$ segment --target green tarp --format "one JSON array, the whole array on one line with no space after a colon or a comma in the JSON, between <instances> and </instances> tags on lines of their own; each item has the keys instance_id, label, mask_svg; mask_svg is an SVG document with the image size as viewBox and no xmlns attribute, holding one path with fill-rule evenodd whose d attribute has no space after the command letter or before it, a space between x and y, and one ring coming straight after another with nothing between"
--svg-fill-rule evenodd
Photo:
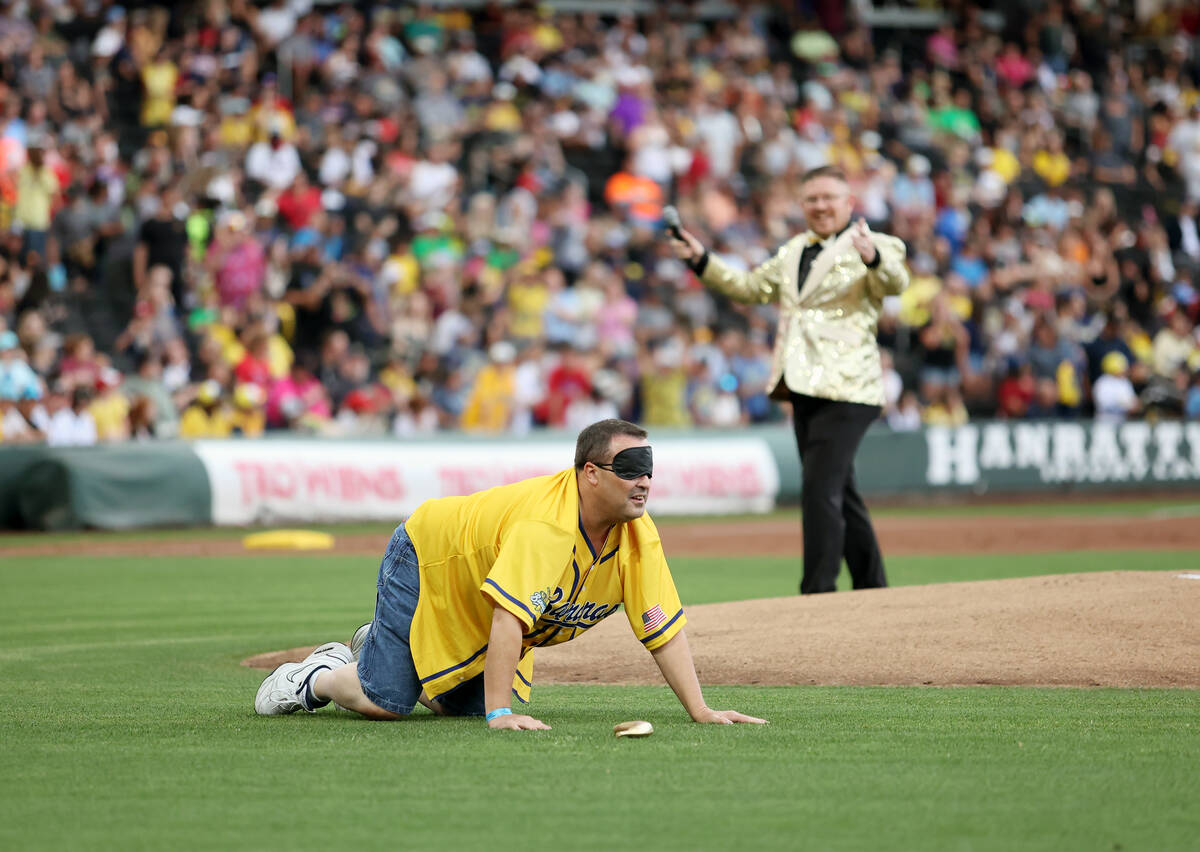
<instances>
[{"instance_id":1,"label":"green tarp","mask_svg":"<svg viewBox=\"0 0 1200 852\"><path fill-rule=\"evenodd\" d=\"M186 442L154 442L78 448L4 448L0 455L0 518L7 529L60 530L85 528L122 529L155 526L207 525L211 518L211 497L206 470Z\"/></svg>"}]
</instances>

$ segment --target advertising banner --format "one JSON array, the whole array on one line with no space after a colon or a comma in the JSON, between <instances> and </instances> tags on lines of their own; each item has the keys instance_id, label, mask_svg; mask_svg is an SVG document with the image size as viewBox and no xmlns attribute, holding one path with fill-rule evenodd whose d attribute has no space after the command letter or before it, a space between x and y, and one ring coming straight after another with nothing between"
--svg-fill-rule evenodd
<instances>
[{"instance_id":1,"label":"advertising banner","mask_svg":"<svg viewBox=\"0 0 1200 852\"><path fill-rule=\"evenodd\" d=\"M994 421L955 428L930 428L925 431L926 455L925 483L929 486L986 486L1023 487L1032 491L1045 486L1126 486L1200 484L1200 422L1164 421L1154 424L1139 421L1116 424L1065 421L1051 422L1020 422Z\"/></svg>"},{"instance_id":2,"label":"advertising banner","mask_svg":"<svg viewBox=\"0 0 1200 852\"><path fill-rule=\"evenodd\" d=\"M237 525L356 520L402 520L426 499L465 494L535 476L555 473L572 464L575 443L559 440L540 442L328 442L275 440L271 441L198 441L192 446L208 472L212 498L212 522L219 525ZM655 469L648 508L652 515L756 513L772 510L780 487L776 463L766 440L750 438L664 439L654 442Z\"/></svg>"}]
</instances>

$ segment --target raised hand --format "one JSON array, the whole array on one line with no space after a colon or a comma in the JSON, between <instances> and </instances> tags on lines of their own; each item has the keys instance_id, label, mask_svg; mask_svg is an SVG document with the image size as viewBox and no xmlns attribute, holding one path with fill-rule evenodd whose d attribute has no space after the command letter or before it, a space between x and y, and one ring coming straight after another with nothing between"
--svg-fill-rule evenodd
<instances>
[{"instance_id":1,"label":"raised hand","mask_svg":"<svg viewBox=\"0 0 1200 852\"><path fill-rule=\"evenodd\" d=\"M877 250L871 238L871 231L865 220L860 217L851 228L851 240L864 263L869 265L875 261Z\"/></svg>"},{"instance_id":2,"label":"raised hand","mask_svg":"<svg viewBox=\"0 0 1200 852\"><path fill-rule=\"evenodd\" d=\"M689 263L699 260L703 255L705 250L703 244L693 235L685 229L679 228L678 236L670 235L671 245L677 258Z\"/></svg>"}]
</instances>

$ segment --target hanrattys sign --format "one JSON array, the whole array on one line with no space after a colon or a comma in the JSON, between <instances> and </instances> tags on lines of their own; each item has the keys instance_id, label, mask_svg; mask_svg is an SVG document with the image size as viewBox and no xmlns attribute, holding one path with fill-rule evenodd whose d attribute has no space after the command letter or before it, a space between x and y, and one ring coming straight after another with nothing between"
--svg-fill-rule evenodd
<instances>
[{"instance_id":1,"label":"hanrattys sign","mask_svg":"<svg viewBox=\"0 0 1200 852\"><path fill-rule=\"evenodd\" d=\"M1007 480L1025 473L1032 483L1076 484L1165 483L1200 480L1200 422L1129 422L1121 424L1066 422L997 422L953 428L933 427L926 430L927 454L926 482L933 486L974 486L986 483L990 472L1004 472Z\"/></svg>"}]
</instances>

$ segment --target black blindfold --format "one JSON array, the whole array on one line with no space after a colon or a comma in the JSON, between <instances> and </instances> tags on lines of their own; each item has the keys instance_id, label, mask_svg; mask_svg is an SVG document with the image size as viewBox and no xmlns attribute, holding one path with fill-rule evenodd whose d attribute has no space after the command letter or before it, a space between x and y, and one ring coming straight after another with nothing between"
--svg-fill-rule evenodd
<instances>
[{"instance_id":1,"label":"black blindfold","mask_svg":"<svg viewBox=\"0 0 1200 852\"><path fill-rule=\"evenodd\" d=\"M607 465L598 463L594 463L598 467L610 470L620 478L627 480L635 480L644 475L652 478L653 470L652 449L648 446L640 446L626 449L615 455L611 463Z\"/></svg>"}]
</instances>

